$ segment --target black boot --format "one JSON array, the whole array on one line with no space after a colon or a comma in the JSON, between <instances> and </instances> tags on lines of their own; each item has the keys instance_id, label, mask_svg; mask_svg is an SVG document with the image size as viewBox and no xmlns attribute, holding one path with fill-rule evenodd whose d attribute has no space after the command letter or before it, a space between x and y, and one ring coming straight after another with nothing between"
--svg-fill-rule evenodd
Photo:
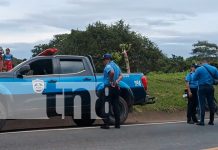
<instances>
[{"instance_id":1,"label":"black boot","mask_svg":"<svg viewBox=\"0 0 218 150\"><path fill-rule=\"evenodd\" d=\"M115 128L119 129L121 127L119 126L121 125L117 124L116 123Z\"/></svg>"},{"instance_id":2,"label":"black boot","mask_svg":"<svg viewBox=\"0 0 218 150\"><path fill-rule=\"evenodd\" d=\"M194 122L190 119L192 118L187 118L187 123L190 124L194 124Z\"/></svg>"},{"instance_id":3,"label":"black boot","mask_svg":"<svg viewBox=\"0 0 218 150\"><path fill-rule=\"evenodd\" d=\"M194 115L192 118L193 122L195 123L199 123L199 122L196 116Z\"/></svg>"},{"instance_id":4,"label":"black boot","mask_svg":"<svg viewBox=\"0 0 218 150\"><path fill-rule=\"evenodd\" d=\"M210 112L210 122L209 120L208 125L214 125L214 113L212 112Z\"/></svg>"},{"instance_id":5,"label":"black boot","mask_svg":"<svg viewBox=\"0 0 218 150\"><path fill-rule=\"evenodd\" d=\"M101 129L110 129L110 126L107 124L105 124L101 126Z\"/></svg>"}]
</instances>

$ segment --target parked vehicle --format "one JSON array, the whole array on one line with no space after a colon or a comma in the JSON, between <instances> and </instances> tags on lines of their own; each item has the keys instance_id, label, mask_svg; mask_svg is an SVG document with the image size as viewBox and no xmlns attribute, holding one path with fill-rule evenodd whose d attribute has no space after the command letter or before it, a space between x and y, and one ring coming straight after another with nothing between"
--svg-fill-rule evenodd
<instances>
[{"instance_id":1,"label":"parked vehicle","mask_svg":"<svg viewBox=\"0 0 218 150\"><path fill-rule=\"evenodd\" d=\"M96 93L97 97L96 108L97 114L101 111L97 104L101 100L100 93L102 92L103 82L103 75L96 73L91 57L79 56L56 55L54 56L37 56L18 65L9 72L0 73L0 114L1 118L0 123L0 129L5 124L5 119L10 118L14 119L17 116L23 116L31 114L35 117L36 111L47 112L48 117L60 115L56 111L56 96L64 93L65 107L64 116L74 116L72 109L76 107L72 101L77 93L82 96L82 119L74 119L75 123L80 126L90 125L96 120L90 117L90 106L91 102L87 99L87 91L83 91L83 89L77 89L72 92L72 90L66 90L70 87L64 87L65 90L56 88L58 83L73 83L75 82L82 86L85 83L95 83L95 88L89 90ZM123 79L120 83L121 93L120 97L121 123L124 123L128 116L128 114L133 105L142 104L146 103L147 78L141 73L133 73L131 74L123 74ZM46 105L46 110L37 103L41 102ZM76 89L75 84L70 84L72 89ZM114 118L111 114L111 123L114 123Z\"/></svg>"}]
</instances>

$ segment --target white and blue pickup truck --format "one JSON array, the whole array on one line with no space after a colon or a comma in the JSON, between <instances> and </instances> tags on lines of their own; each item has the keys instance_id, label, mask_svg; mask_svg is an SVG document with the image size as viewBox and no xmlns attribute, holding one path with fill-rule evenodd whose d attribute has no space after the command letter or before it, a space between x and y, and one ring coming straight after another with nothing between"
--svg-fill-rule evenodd
<instances>
[{"instance_id":1,"label":"white and blue pickup truck","mask_svg":"<svg viewBox=\"0 0 218 150\"><path fill-rule=\"evenodd\" d=\"M95 91L97 98L95 108L97 114L99 114L101 110L97 104L101 99L100 93L103 82L103 75L95 72L95 68L91 57L66 55L55 55L51 56L37 56L25 61L18 65L9 72L4 72L0 73L0 127L2 127L7 119L21 119L17 116L23 117L27 114L37 114L36 111L40 111L45 112L48 117L60 115L57 111L57 96L64 95L64 116L73 116L73 109L77 108L73 101L76 95L80 95L82 100L81 104L82 110L81 112L82 116L80 119L76 118L73 119L77 125L81 126L90 125L96 120L90 117L91 104L92 99L90 99L90 91ZM128 116L128 114L133 105L142 104L146 103L147 78L141 73L133 73L131 74L123 74L123 78L119 85L121 89L120 99L121 123L124 123ZM95 83L87 88L82 87L90 83ZM111 123L114 123L114 118L111 114ZM60 83L66 83L66 88L64 84L63 84L57 88ZM46 107L40 105L42 104Z\"/></svg>"}]
</instances>

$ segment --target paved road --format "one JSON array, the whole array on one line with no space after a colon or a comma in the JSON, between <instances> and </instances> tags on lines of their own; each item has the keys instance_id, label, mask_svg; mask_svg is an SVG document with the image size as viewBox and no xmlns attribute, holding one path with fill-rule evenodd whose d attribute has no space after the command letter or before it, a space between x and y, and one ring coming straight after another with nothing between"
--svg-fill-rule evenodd
<instances>
[{"instance_id":1,"label":"paved road","mask_svg":"<svg viewBox=\"0 0 218 150\"><path fill-rule=\"evenodd\" d=\"M141 125L136 125L122 126L121 130L112 128L109 130L103 130L98 127L84 128L70 128L60 129L27 131L6 133L0 133L0 150L32 150L36 149L51 150L69 150L67 149L74 150L127 150L169 150L173 149L180 150L196 150L208 148L218 147L218 121L217 119L214 126L209 126L207 125L203 127L194 125L188 125L184 122L176 123L147 124Z\"/></svg>"}]
</instances>

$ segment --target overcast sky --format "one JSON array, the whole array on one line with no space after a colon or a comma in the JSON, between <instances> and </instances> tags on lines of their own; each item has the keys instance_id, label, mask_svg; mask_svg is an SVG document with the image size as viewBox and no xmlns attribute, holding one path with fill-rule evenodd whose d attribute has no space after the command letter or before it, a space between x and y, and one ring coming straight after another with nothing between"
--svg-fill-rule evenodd
<instances>
[{"instance_id":1,"label":"overcast sky","mask_svg":"<svg viewBox=\"0 0 218 150\"><path fill-rule=\"evenodd\" d=\"M28 58L32 55L30 51L34 45L47 42L52 39L53 35L63 33L70 33L70 29L85 29L88 24L98 21L102 21L104 23L110 24L122 19L128 24L130 25L131 29L138 32L147 37L157 44L161 50L169 56L172 54L188 57L190 54L192 48L192 44L200 40L208 40L209 42L218 43L218 22L217 18L218 14L218 0L0 0L0 46L11 48L15 57L22 58Z\"/></svg>"}]
</instances>

